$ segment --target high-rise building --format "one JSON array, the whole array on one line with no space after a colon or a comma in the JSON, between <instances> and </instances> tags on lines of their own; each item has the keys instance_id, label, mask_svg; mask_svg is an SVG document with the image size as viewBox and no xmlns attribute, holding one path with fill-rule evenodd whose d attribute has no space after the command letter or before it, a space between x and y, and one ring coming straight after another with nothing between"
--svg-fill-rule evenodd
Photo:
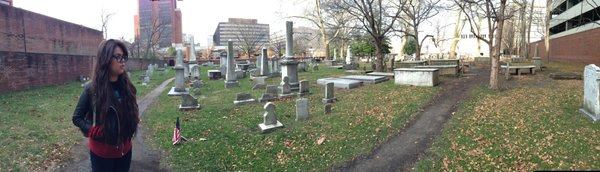
<instances>
[{"instance_id":1,"label":"high-rise building","mask_svg":"<svg viewBox=\"0 0 600 172\"><path fill-rule=\"evenodd\" d=\"M225 46L228 40L232 40L234 46L244 44L244 42L255 42L257 46L266 45L269 41L269 33L270 33L268 24L262 24L258 23L256 19L229 18L227 22L220 22L217 27L213 36L213 42L215 46Z\"/></svg>"},{"instance_id":2,"label":"high-rise building","mask_svg":"<svg viewBox=\"0 0 600 172\"><path fill-rule=\"evenodd\" d=\"M176 0L138 0L138 15L134 16L134 26L136 37L140 39L143 42L151 38L156 42L158 47L168 47L182 44L181 13L177 7Z\"/></svg>"}]
</instances>

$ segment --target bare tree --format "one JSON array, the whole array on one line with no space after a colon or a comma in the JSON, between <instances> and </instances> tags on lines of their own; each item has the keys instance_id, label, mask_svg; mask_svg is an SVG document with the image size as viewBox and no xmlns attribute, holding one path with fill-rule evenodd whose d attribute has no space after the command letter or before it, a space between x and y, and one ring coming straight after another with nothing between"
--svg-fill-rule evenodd
<instances>
[{"instance_id":1,"label":"bare tree","mask_svg":"<svg viewBox=\"0 0 600 172\"><path fill-rule=\"evenodd\" d=\"M112 12L108 12L104 9L102 9L101 14L101 28L104 35L104 39L107 39L108 23L109 22L111 17L116 13Z\"/></svg>"},{"instance_id":2,"label":"bare tree","mask_svg":"<svg viewBox=\"0 0 600 172\"><path fill-rule=\"evenodd\" d=\"M353 17L341 10L337 8L336 1L332 0L314 0L314 6L308 7L306 12L304 16L294 16L292 17L304 19L314 24L318 29L320 34L320 38L322 45L323 50L327 59L331 58L329 51L331 42L338 38L342 34L349 28L352 28L351 24L352 24Z\"/></svg>"},{"instance_id":3,"label":"bare tree","mask_svg":"<svg viewBox=\"0 0 600 172\"><path fill-rule=\"evenodd\" d=\"M506 15L505 14L507 0L453 0L458 5L465 16L470 26L471 33L477 38L488 44L490 52L489 52L491 59L490 88L494 90L499 90L499 79L498 75L499 71L499 62L503 35L504 21L511 17ZM476 17L484 17L487 21L488 31L487 38L477 32L480 28L475 23Z\"/></svg>"},{"instance_id":4,"label":"bare tree","mask_svg":"<svg viewBox=\"0 0 600 172\"><path fill-rule=\"evenodd\" d=\"M400 0L397 1L393 0L339 0L338 7L354 17L359 21L362 26L363 30L367 32L373 39L375 47L376 61L376 71L382 72L385 70L384 63L384 56L383 52L385 38L389 34L400 15L402 7L404 3Z\"/></svg>"},{"instance_id":5,"label":"bare tree","mask_svg":"<svg viewBox=\"0 0 600 172\"><path fill-rule=\"evenodd\" d=\"M249 25L240 25L233 30L236 39L234 45L244 53L246 54L248 58L251 58L255 52L257 52L267 42L269 37L268 32L263 32L259 26Z\"/></svg>"},{"instance_id":6,"label":"bare tree","mask_svg":"<svg viewBox=\"0 0 600 172\"><path fill-rule=\"evenodd\" d=\"M394 29L394 31L398 31L403 33L406 36L414 38L416 46L416 60L420 60L421 48L423 42L427 36L425 37L419 42L420 37L419 33L420 29L419 28L422 23L437 15L442 9L443 11L441 0L407 0L406 3L398 4L398 8L402 10L400 17L401 21L399 23L409 27L397 27L398 29Z\"/></svg>"},{"instance_id":7,"label":"bare tree","mask_svg":"<svg viewBox=\"0 0 600 172\"><path fill-rule=\"evenodd\" d=\"M156 55L156 51L159 47L159 45L160 41L164 34L167 27L167 26L166 22L161 22L158 18L154 18L151 22L151 28L147 30L143 34L147 37L141 37L143 38L139 39L140 45L139 45L143 50L144 58L148 58L155 59L157 54Z\"/></svg>"},{"instance_id":8,"label":"bare tree","mask_svg":"<svg viewBox=\"0 0 600 172\"><path fill-rule=\"evenodd\" d=\"M285 47L285 41L282 35L275 35L271 37L270 36L269 43L271 48L276 55L276 57L280 57L283 55L283 51Z\"/></svg>"}]
</instances>

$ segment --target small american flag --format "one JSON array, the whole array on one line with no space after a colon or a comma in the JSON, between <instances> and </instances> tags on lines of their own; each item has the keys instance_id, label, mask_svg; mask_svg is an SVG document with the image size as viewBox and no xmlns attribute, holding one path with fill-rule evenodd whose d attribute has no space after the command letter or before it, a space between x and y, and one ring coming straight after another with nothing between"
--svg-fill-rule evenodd
<instances>
[{"instance_id":1,"label":"small american flag","mask_svg":"<svg viewBox=\"0 0 600 172\"><path fill-rule=\"evenodd\" d=\"M180 127L179 116L176 121L176 125L173 132L173 136L172 141L173 141L173 145L179 144L182 140L182 137L180 131Z\"/></svg>"}]
</instances>

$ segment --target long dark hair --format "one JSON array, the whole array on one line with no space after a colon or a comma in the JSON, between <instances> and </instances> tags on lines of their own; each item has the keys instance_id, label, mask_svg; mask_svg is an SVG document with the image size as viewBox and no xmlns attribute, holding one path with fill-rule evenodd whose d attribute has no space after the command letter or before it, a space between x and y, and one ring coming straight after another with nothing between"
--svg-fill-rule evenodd
<instances>
[{"instance_id":1,"label":"long dark hair","mask_svg":"<svg viewBox=\"0 0 600 172\"><path fill-rule=\"evenodd\" d=\"M117 40L109 39L100 43L97 54L91 81L91 91L94 93L93 100L97 114L100 120L106 119L106 115L109 113L111 106L116 109L120 125L114 127L119 127L120 133L116 136L117 133L107 133L108 125L102 125L104 133L104 140L110 142L114 142L114 139L123 140L134 137L139 121L139 115L136 97L136 90L125 71L123 74L119 75L116 86L110 83L111 62L115 50L118 46L122 50L124 56L128 56L128 52L125 44ZM117 102L113 91L115 88L122 91L121 95L122 99L121 103Z\"/></svg>"}]
</instances>

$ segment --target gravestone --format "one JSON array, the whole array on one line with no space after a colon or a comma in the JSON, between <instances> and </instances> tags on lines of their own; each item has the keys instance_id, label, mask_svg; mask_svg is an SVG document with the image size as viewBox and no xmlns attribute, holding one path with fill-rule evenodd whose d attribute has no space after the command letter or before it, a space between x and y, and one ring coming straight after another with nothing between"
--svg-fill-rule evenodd
<instances>
[{"instance_id":1,"label":"gravestone","mask_svg":"<svg viewBox=\"0 0 600 172\"><path fill-rule=\"evenodd\" d=\"M267 86L266 87L266 93L271 94L275 97L278 97L279 91L278 87L274 85L269 85Z\"/></svg>"},{"instance_id":2,"label":"gravestone","mask_svg":"<svg viewBox=\"0 0 600 172\"><path fill-rule=\"evenodd\" d=\"M191 95L186 93L181 95L182 101L181 105L179 107L180 110L186 110L199 109L200 107L196 98Z\"/></svg>"},{"instance_id":3,"label":"gravestone","mask_svg":"<svg viewBox=\"0 0 600 172\"><path fill-rule=\"evenodd\" d=\"M252 90L261 89L265 89L266 87L266 83L265 79L268 77L262 76L260 77L255 77L253 78L254 84L252 88Z\"/></svg>"},{"instance_id":4,"label":"gravestone","mask_svg":"<svg viewBox=\"0 0 600 172\"><path fill-rule=\"evenodd\" d=\"M268 63L267 56L267 48L263 48L262 51L262 53L260 59L260 75L263 76L268 76L270 75Z\"/></svg>"},{"instance_id":5,"label":"gravestone","mask_svg":"<svg viewBox=\"0 0 600 172\"><path fill-rule=\"evenodd\" d=\"M170 96L178 96L182 94L186 94L190 91L186 88L185 89L184 80L184 72L182 50L177 50L176 65L174 68L176 72L175 81L175 87L172 87L168 94Z\"/></svg>"},{"instance_id":6,"label":"gravestone","mask_svg":"<svg viewBox=\"0 0 600 172\"><path fill-rule=\"evenodd\" d=\"M309 94L309 82L306 80L301 80L300 82L299 95L303 96Z\"/></svg>"},{"instance_id":7,"label":"gravestone","mask_svg":"<svg viewBox=\"0 0 600 172\"><path fill-rule=\"evenodd\" d=\"M237 80L238 80L242 79L246 77L246 73L245 71L240 69L236 69L235 72L235 76Z\"/></svg>"},{"instance_id":8,"label":"gravestone","mask_svg":"<svg viewBox=\"0 0 600 172\"><path fill-rule=\"evenodd\" d=\"M326 84L325 89L325 98L321 101L326 104L328 103L332 103L338 100L335 98L334 93L334 83L332 82L330 82Z\"/></svg>"},{"instance_id":9,"label":"gravestone","mask_svg":"<svg viewBox=\"0 0 600 172\"><path fill-rule=\"evenodd\" d=\"M322 78L317 80L317 84L322 85L324 85L330 82L334 83L334 87L337 88L348 89L352 89L357 88L363 85L363 84L361 81L348 79L336 78Z\"/></svg>"},{"instance_id":10,"label":"gravestone","mask_svg":"<svg viewBox=\"0 0 600 172\"><path fill-rule=\"evenodd\" d=\"M163 65L166 70L168 68L168 64L167 63L163 63L165 64Z\"/></svg>"},{"instance_id":11,"label":"gravestone","mask_svg":"<svg viewBox=\"0 0 600 172\"><path fill-rule=\"evenodd\" d=\"M347 48L347 54L344 67L345 70L354 70L358 69L358 64L354 58L352 53L351 52L351 48L349 45Z\"/></svg>"},{"instance_id":12,"label":"gravestone","mask_svg":"<svg viewBox=\"0 0 600 172\"><path fill-rule=\"evenodd\" d=\"M281 86L281 95L280 93L279 98L284 98L293 97L294 93L293 95L291 88L289 84L289 79L288 77L284 77L283 80L283 84Z\"/></svg>"},{"instance_id":13,"label":"gravestone","mask_svg":"<svg viewBox=\"0 0 600 172\"><path fill-rule=\"evenodd\" d=\"M246 93L237 93L236 96L236 100L234 102L235 105L240 105L252 103L256 102L256 101L250 94Z\"/></svg>"},{"instance_id":14,"label":"gravestone","mask_svg":"<svg viewBox=\"0 0 600 172\"><path fill-rule=\"evenodd\" d=\"M309 117L309 100L306 98L301 98L296 100L296 121L298 121L307 120Z\"/></svg>"},{"instance_id":15,"label":"gravestone","mask_svg":"<svg viewBox=\"0 0 600 172\"><path fill-rule=\"evenodd\" d=\"M275 95L268 93L264 93L261 97L260 99L259 97L259 102L262 103L271 101L276 100L276 99Z\"/></svg>"},{"instance_id":16,"label":"gravestone","mask_svg":"<svg viewBox=\"0 0 600 172\"><path fill-rule=\"evenodd\" d=\"M366 84L375 84L387 81L389 80L388 77L382 76L377 76L359 75L347 75L349 76L345 76L339 77L343 79L348 79L360 81Z\"/></svg>"},{"instance_id":17,"label":"gravestone","mask_svg":"<svg viewBox=\"0 0 600 172\"><path fill-rule=\"evenodd\" d=\"M277 118L275 112L275 105L271 102L269 102L264 105L264 107L265 111L263 115L263 123L262 123L258 125L262 132L264 133L270 130L277 128L283 127L283 124L277 120Z\"/></svg>"},{"instance_id":18,"label":"gravestone","mask_svg":"<svg viewBox=\"0 0 600 172\"><path fill-rule=\"evenodd\" d=\"M237 77L235 73L235 63L233 55L233 44L231 40L228 40L227 45L227 66L226 64L227 70L225 84L225 88L239 87L239 82L237 81Z\"/></svg>"},{"instance_id":19,"label":"gravestone","mask_svg":"<svg viewBox=\"0 0 600 172\"><path fill-rule=\"evenodd\" d=\"M332 111L332 103L325 103L324 108L324 110L325 114L330 114Z\"/></svg>"},{"instance_id":20,"label":"gravestone","mask_svg":"<svg viewBox=\"0 0 600 172\"><path fill-rule=\"evenodd\" d=\"M584 95L583 106L580 110L581 113L586 115L594 121L600 120L600 82L599 84L600 78L600 68L594 64L590 64L585 67L584 74Z\"/></svg>"},{"instance_id":21,"label":"gravestone","mask_svg":"<svg viewBox=\"0 0 600 172\"><path fill-rule=\"evenodd\" d=\"M212 80L219 80L222 76L222 74L220 70L209 70L207 71L209 79Z\"/></svg>"},{"instance_id":22,"label":"gravestone","mask_svg":"<svg viewBox=\"0 0 600 172\"><path fill-rule=\"evenodd\" d=\"M537 70L541 71L543 66L543 63L541 57L532 57L532 63L536 66L536 70Z\"/></svg>"},{"instance_id":23,"label":"gravestone","mask_svg":"<svg viewBox=\"0 0 600 172\"><path fill-rule=\"evenodd\" d=\"M145 86L146 85L150 82L150 77L149 76L145 76L142 84L143 85Z\"/></svg>"},{"instance_id":24,"label":"gravestone","mask_svg":"<svg viewBox=\"0 0 600 172\"><path fill-rule=\"evenodd\" d=\"M298 62L294 56L293 49L294 51L293 44L293 22L287 20L286 25L286 52L285 56L281 61L280 63L281 67L281 77L282 79L281 84L282 86L284 81L283 81L285 77L288 77L288 83L292 91L293 90L298 90L299 85L298 80Z\"/></svg>"},{"instance_id":25,"label":"gravestone","mask_svg":"<svg viewBox=\"0 0 600 172\"><path fill-rule=\"evenodd\" d=\"M192 73L191 77L196 79L200 79L200 72L199 65L193 65L191 68L191 75Z\"/></svg>"}]
</instances>

